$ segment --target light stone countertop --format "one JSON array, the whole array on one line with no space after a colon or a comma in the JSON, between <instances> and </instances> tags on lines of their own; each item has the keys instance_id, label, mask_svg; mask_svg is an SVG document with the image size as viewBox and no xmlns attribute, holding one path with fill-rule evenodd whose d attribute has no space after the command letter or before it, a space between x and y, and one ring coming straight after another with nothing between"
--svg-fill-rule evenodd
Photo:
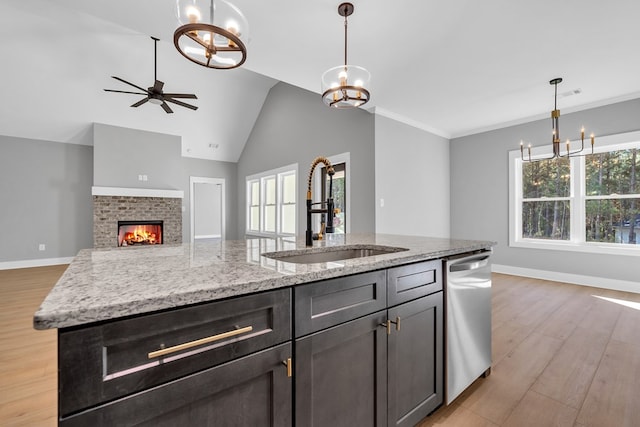
<instances>
[{"instance_id":1,"label":"light stone countertop","mask_svg":"<svg viewBox=\"0 0 640 427\"><path fill-rule=\"evenodd\" d=\"M81 250L46 298L34 316L34 328L39 329L63 328L183 306L337 277L490 248L496 242L374 234L350 234L346 235L328 235L328 240L314 242L314 248L304 248L304 238L258 239L201 242L196 244L166 245L105 249L89 249ZM409 250L394 253L323 263L297 264L274 260L260 255L267 252L293 250L302 253L321 250L325 247L346 245L379 245L405 248Z\"/></svg>"}]
</instances>

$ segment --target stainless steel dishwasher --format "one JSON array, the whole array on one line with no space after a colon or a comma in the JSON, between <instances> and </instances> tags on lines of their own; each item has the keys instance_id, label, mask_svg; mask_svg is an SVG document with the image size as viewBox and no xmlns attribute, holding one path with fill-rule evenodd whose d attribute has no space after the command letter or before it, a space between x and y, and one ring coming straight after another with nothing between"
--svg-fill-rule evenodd
<instances>
[{"instance_id":1,"label":"stainless steel dishwasher","mask_svg":"<svg viewBox=\"0 0 640 427\"><path fill-rule=\"evenodd\" d=\"M490 257L492 250L448 258L445 264L446 288L445 296L446 302L445 321L446 377L445 402L449 404L480 376L485 376L490 373L491 363L491 269Z\"/></svg>"}]
</instances>

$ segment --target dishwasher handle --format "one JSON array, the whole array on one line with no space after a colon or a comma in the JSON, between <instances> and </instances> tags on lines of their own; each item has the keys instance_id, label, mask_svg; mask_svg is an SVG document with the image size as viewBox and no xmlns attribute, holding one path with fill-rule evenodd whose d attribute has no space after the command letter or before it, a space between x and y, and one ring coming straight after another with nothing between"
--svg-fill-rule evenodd
<instances>
[{"instance_id":1,"label":"dishwasher handle","mask_svg":"<svg viewBox=\"0 0 640 427\"><path fill-rule=\"evenodd\" d=\"M449 265L449 271L452 272L469 271L479 269L486 266L489 262L490 255L486 255L479 257L470 259L466 259L465 262L457 263Z\"/></svg>"}]
</instances>

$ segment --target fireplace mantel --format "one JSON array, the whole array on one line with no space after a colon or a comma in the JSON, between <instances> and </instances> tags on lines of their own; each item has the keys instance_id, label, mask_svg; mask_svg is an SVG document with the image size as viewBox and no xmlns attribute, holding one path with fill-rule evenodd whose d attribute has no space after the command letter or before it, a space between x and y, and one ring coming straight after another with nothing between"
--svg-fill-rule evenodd
<instances>
[{"instance_id":1,"label":"fireplace mantel","mask_svg":"<svg viewBox=\"0 0 640 427\"><path fill-rule=\"evenodd\" d=\"M92 186L92 196L118 196L141 197L152 197L175 198L184 199L184 191L180 190L158 189L133 188L113 187L106 187Z\"/></svg>"}]
</instances>

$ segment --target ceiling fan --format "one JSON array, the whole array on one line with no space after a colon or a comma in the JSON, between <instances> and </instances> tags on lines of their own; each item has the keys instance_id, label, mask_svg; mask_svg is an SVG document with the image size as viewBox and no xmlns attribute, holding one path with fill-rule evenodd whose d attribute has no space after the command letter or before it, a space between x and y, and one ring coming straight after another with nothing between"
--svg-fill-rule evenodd
<instances>
[{"instance_id":1,"label":"ceiling fan","mask_svg":"<svg viewBox=\"0 0 640 427\"><path fill-rule=\"evenodd\" d=\"M143 92L136 92L106 89L104 91L111 92L143 95L146 97L130 106L133 107L138 107L148 102L161 106L166 113L174 113L167 103L168 102L197 111L198 107L178 100L175 98L193 99L197 99L196 94L170 93L163 93L164 82L157 80L157 45L159 38L151 37L154 41L154 77L155 81L152 87L145 89L116 76L110 76L119 81L134 87Z\"/></svg>"}]
</instances>

